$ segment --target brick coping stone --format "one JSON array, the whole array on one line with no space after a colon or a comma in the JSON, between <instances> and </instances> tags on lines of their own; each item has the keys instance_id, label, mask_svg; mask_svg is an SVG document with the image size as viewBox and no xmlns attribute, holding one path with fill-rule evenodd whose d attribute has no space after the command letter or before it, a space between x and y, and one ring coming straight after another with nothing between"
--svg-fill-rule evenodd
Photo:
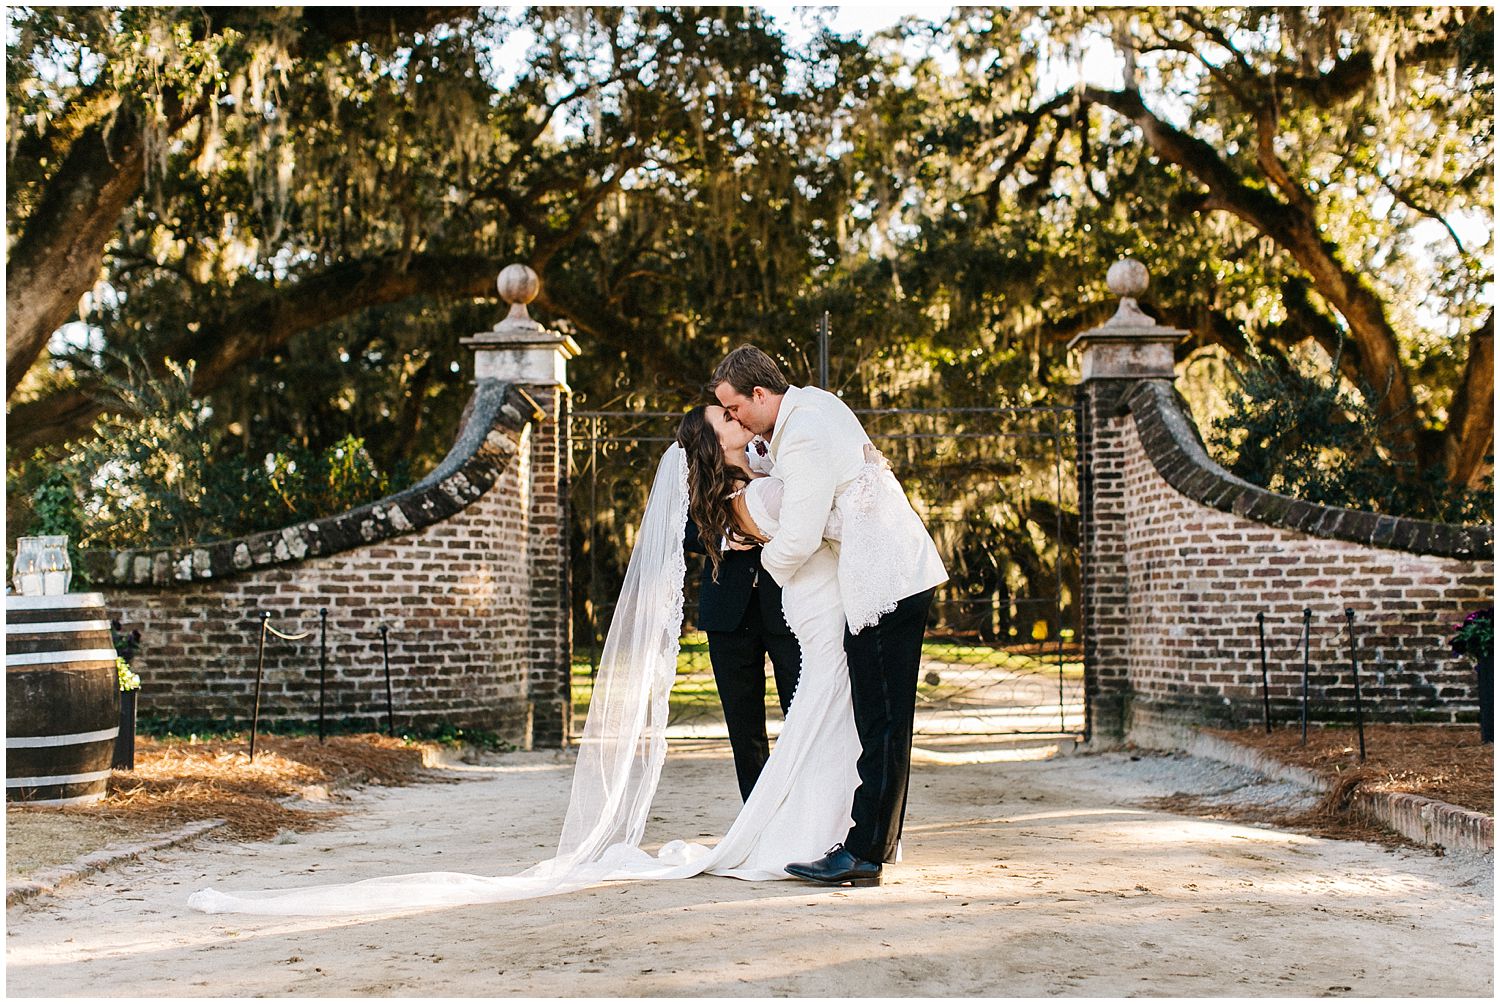
<instances>
[{"instance_id":1,"label":"brick coping stone","mask_svg":"<svg viewBox=\"0 0 1500 1004\"><path fill-rule=\"evenodd\" d=\"M415 531L449 518L484 496L517 453L519 438L527 426L546 417L537 404L522 388L500 380L481 380L465 409L454 445L436 468L418 483L379 500L336 515L248 536L175 548L84 551L82 557L92 585L120 588L158 586L223 579L254 569L294 563L310 558L335 554Z\"/></svg>"},{"instance_id":2,"label":"brick coping stone","mask_svg":"<svg viewBox=\"0 0 1500 1004\"><path fill-rule=\"evenodd\" d=\"M1493 559L1493 525L1461 526L1320 505L1272 492L1232 475L1209 457L1198 431L1169 379L1147 379L1136 382L1125 396L1124 406L1134 417L1142 446L1157 472L1178 492L1206 506L1259 522L1323 538L1338 539L1390 550L1463 559Z\"/></svg>"}]
</instances>

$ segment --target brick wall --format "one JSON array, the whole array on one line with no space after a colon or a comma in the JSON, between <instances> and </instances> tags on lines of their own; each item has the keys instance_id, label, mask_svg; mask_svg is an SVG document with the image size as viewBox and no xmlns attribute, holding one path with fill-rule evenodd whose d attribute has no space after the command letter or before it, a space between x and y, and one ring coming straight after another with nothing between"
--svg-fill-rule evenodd
<instances>
[{"instance_id":1,"label":"brick wall","mask_svg":"<svg viewBox=\"0 0 1500 1004\"><path fill-rule=\"evenodd\" d=\"M571 618L568 537L568 463L569 395L564 388L535 388L534 395L547 420L537 430L531 450L531 487L527 544L536 573L529 584L531 590L527 656L528 684L535 714L534 735L537 746L565 747L572 727L571 670Z\"/></svg>"},{"instance_id":2,"label":"brick wall","mask_svg":"<svg viewBox=\"0 0 1500 1004\"><path fill-rule=\"evenodd\" d=\"M560 575L553 530L558 500L557 404L544 392L541 400L493 379L478 385L452 451L435 472L410 490L339 516L253 537L178 550L103 553L87 556L93 582L126 628L140 627L145 639L136 667L142 678L141 714L248 720L252 709L260 611L270 612L273 626L286 633L315 632L302 642L268 639L261 702L262 720L314 722L318 704L320 607L328 609L328 719L383 724L386 696L379 625L387 624L394 707L398 729L448 723L491 730L520 745L561 743L568 725L557 726L556 632L539 644L538 627L558 618L551 612ZM535 735L532 722L536 705L548 706L552 724Z\"/></svg>"},{"instance_id":3,"label":"brick wall","mask_svg":"<svg viewBox=\"0 0 1500 1004\"><path fill-rule=\"evenodd\" d=\"M1260 719L1261 685L1256 613L1264 613L1273 717L1284 722L1296 717L1301 685L1303 608L1311 608L1310 695L1314 721L1352 717L1354 691L1345 608L1352 608L1363 701L1372 717L1397 720L1472 721L1476 711L1472 668L1449 652L1446 639L1466 611L1493 602L1492 527L1450 527L1313 505L1276 495L1236 479L1210 460L1168 380L1100 381L1085 384L1080 393L1082 426L1080 468L1085 493L1085 654L1092 729L1103 738L1124 736L1135 713L1228 724Z\"/></svg>"},{"instance_id":4,"label":"brick wall","mask_svg":"<svg viewBox=\"0 0 1500 1004\"><path fill-rule=\"evenodd\" d=\"M1125 561L1124 511L1124 451L1119 435L1108 435L1112 420L1133 381L1099 379L1086 382L1078 390L1078 464L1080 519L1081 614L1086 696L1086 732L1091 734L1101 725L1106 733L1117 734L1123 727L1129 686L1128 641L1130 626L1126 599L1129 595Z\"/></svg>"}]
</instances>

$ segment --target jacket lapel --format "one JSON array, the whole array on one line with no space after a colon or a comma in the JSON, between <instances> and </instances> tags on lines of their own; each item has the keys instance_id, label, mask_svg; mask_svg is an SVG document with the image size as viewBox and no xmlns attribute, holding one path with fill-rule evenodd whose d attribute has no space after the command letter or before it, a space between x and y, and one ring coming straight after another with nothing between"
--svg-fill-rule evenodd
<instances>
[{"instance_id":1,"label":"jacket lapel","mask_svg":"<svg viewBox=\"0 0 1500 1004\"><path fill-rule=\"evenodd\" d=\"M805 396L803 388L790 385L784 396L772 434L769 445L771 458L774 464L777 449L783 431L786 427L791 414L800 406Z\"/></svg>"}]
</instances>

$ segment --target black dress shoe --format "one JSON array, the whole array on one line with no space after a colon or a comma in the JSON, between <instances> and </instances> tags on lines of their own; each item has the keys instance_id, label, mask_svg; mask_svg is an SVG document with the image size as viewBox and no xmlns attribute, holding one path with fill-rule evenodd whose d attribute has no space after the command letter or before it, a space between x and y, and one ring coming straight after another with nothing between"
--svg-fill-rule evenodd
<instances>
[{"instance_id":1,"label":"black dress shoe","mask_svg":"<svg viewBox=\"0 0 1500 1004\"><path fill-rule=\"evenodd\" d=\"M858 887L881 885L882 865L861 859L845 849L841 843L833 847L819 861L787 864L785 871L794 876L823 885L838 886L846 885Z\"/></svg>"}]
</instances>

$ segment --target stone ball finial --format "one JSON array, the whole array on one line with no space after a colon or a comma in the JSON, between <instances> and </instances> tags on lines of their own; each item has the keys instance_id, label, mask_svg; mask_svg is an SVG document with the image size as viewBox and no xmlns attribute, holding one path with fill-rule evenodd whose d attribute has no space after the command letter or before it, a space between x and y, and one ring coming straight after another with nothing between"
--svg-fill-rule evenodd
<instances>
[{"instance_id":1,"label":"stone ball finial","mask_svg":"<svg viewBox=\"0 0 1500 1004\"><path fill-rule=\"evenodd\" d=\"M1154 327L1156 322L1140 309L1137 298L1146 292L1149 282L1149 274L1144 264L1137 260L1127 258L1117 262L1109 268L1106 278L1107 288L1114 294L1120 297L1120 303L1115 315L1106 322L1106 327L1129 327L1133 328Z\"/></svg>"},{"instance_id":2,"label":"stone ball finial","mask_svg":"<svg viewBox=\"0 0 1500 1004\"><path fill-rule=\"evenodd\" d=\"M1126 258L1119 261L1112 265L1107 272L1106 283L1110 292L1119 297L1137 299L1145 293L1149 284L1149 273L1145 265L1138 260Z\"/></svg>"},{"instance_id":3,"label":"stone ball finial","mask_svg":"<svg viewBox=\"0 0 1500 1004\"><path fill-rule=\"evenodd\" d=\"M496 281L497 289L502 299L510 305L508 313L496 327L496 331L540 330L542 326L530 317L527 306L539 293L540 281L536 272L525 264L514 263L501 270Z\"/></svg>"},{"instance_id":4,"label":"stone ball finial","mask_svg":"<svg viewBox=\"0 0 1500 1004\"><path fill-rule=\"evenodd\" d=\"M535 299L539 291L540 281L536 272L525 264L514 263L502 269L497 278L497 288L501 297L509 304L528 304Z\"/></svg>"}]
</instances>

